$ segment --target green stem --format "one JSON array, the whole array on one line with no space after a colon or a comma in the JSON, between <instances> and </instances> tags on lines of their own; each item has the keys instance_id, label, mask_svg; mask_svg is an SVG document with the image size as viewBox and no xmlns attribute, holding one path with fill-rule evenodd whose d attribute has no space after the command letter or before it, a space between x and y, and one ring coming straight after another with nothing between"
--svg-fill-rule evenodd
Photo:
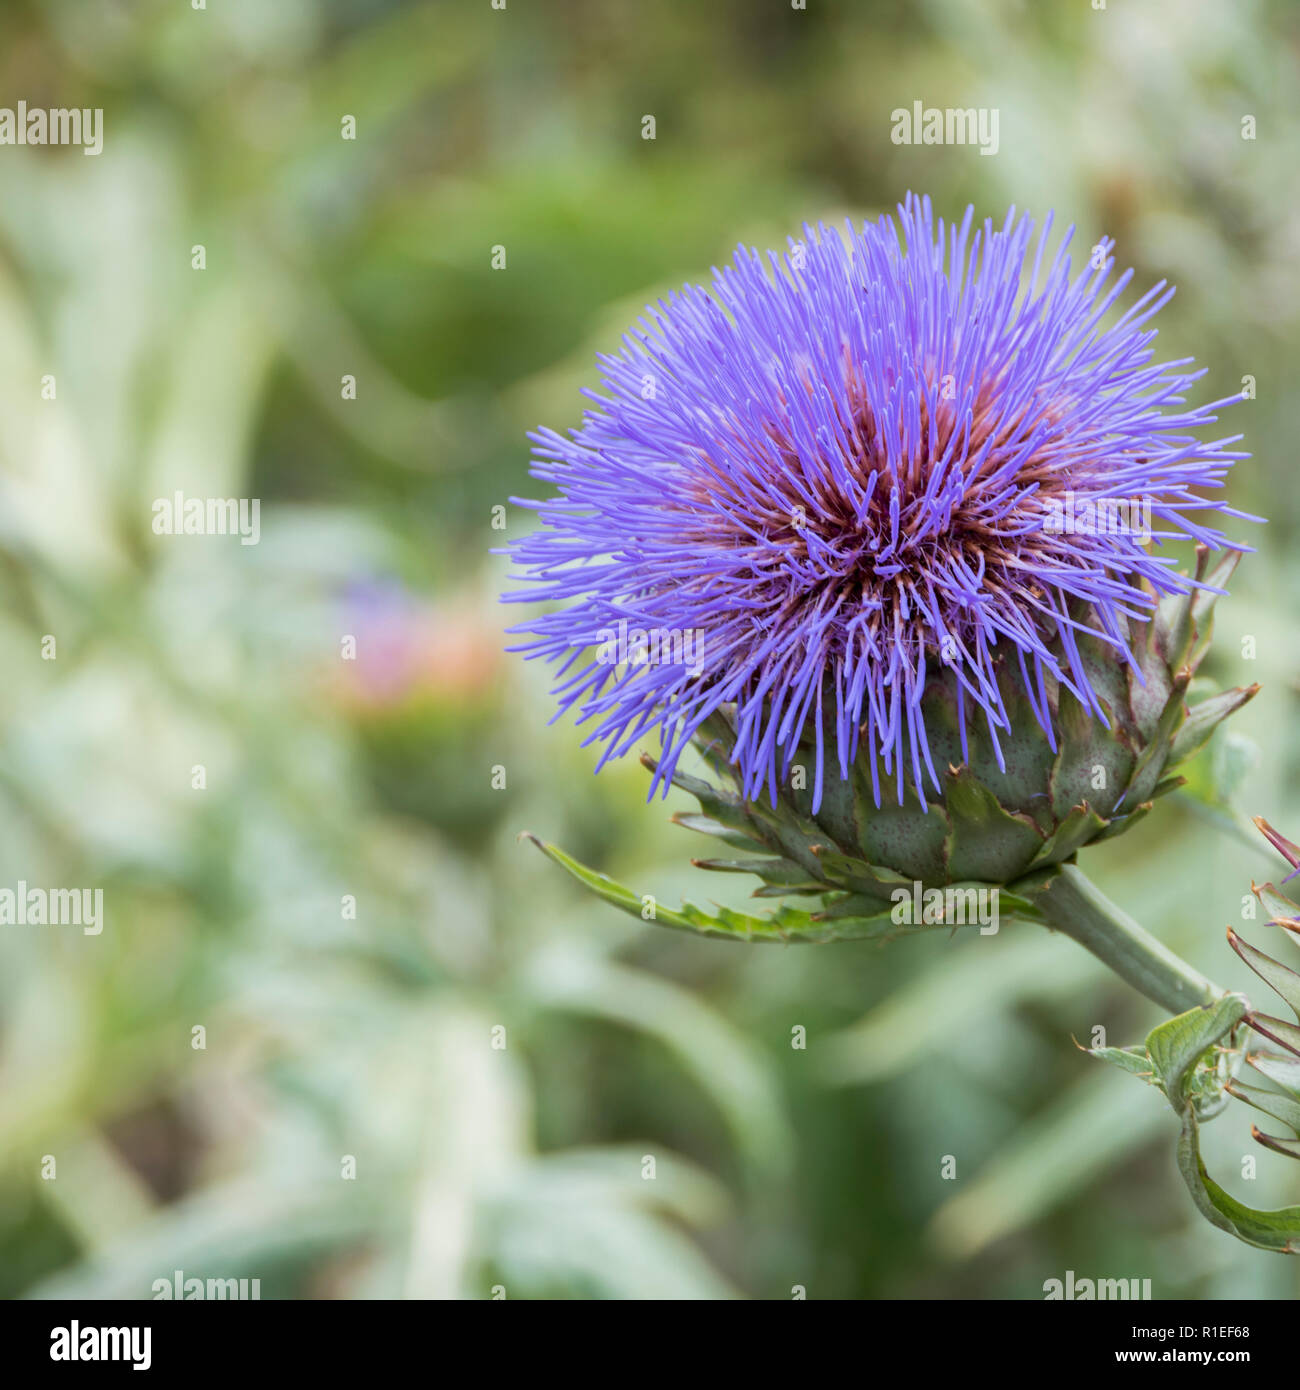
<instances>
[{"instance_id":1,"label":"green stem","mask_svg":"<svg viewBox=\"0 0 1300 1390\"><path fill-rule=\"evenodd\" d=\"M1035 900L1048 924L1066 934L1096 956L1140 992L1175 1015L1218 999L1226 992L1193 969L1103 895L1077 866L1066 864Z\"/></svg>"}]
</instances>

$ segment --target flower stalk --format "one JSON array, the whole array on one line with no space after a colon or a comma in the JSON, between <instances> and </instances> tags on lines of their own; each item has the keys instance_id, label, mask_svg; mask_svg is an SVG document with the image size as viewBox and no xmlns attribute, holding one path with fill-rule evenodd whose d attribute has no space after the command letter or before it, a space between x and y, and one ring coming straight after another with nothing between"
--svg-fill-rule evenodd
<instances>
[{"instance_id":1,"label":"flower stalk","mask_svg":"<svg viewBox=\"0 0 1300 1390\"><path fill-rule=\"evenodd\" d=\"M1071 937L1141 993L1173 1014L1213 1002L1227 993L1191 967L1103 894L1076 865L1064 864L1034 901L1048 925Z\"/></svg>"}]
</instances>

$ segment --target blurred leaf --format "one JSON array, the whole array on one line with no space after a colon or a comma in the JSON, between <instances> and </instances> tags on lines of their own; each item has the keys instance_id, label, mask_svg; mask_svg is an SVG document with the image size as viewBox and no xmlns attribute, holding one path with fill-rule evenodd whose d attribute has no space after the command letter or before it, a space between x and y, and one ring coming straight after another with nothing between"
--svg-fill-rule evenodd
<instances>
[{"instance_id":1,"label":"blurred leaf","mask_svg":"<svg viewBox=\"0 0 1300 1390\"><path fill-rule=\"evenodd\" d=\"M1147 1143L1164 1128L1161 1109L1137 1088L1116 1083L1108 1074L1099 1074L1068 1088L1012 1138L996 1158L938 1208L927 1233L936 1247L952 1259L969 1259L989 1245L1025 1228L1068 1196L1081 1189Z\"/></svg>"},{"instance_id":2,"label":"blurred leaf","mask_svg":"<svg viewBox=\"0 0 1300 1390\"><path fill-rule=\"evenodd\" d=\"M588 1014L637 1029L660 1041L719 1107L747 1163L757 1175L770 1180L788 1175L794 1156L789 1124L765 1059L754 1044L726 1020L685 991L651 975L558 946L545 951L529 968L530 996L543 1006Z\"/></svg>"}]
</instances>

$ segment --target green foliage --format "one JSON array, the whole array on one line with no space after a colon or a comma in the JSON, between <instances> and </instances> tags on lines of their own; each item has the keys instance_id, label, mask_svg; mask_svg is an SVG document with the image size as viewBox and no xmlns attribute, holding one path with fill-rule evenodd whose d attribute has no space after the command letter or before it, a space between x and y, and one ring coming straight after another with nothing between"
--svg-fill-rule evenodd
<instances>
[{"instance_id":1,"label":"green foliage","mask_svg":"<svg viewBox=\"0 0 1300 1390\"><path fill-rule=\"evenodd\" d=\"M1292 1138L1265 1135L1252 1126L1253 1137L1271 1151L1300 1159L1300 1031L1285 1021L1250 1011L1245 997L1230 993L1212 1004L1173 1017L1150 1031L1142 1048L1094 1048L1092 1053L1160 1087L1183 1123L1177 1151L1179 1169L1199 1210L1211 1223L1247 1244L1279 1253L1300 1254L1300 1206L1260 1211L1236 1199L1210 1177L1201 1152L1201 1125L1222 1110L1232 1095L1291 1129ZM1229 927L1229 943L1261 980L1280 995L1300 1020L1300 976L1246 942ZM1291 1055L1249 1054L1245 1061L1277 1087L1275 1091L1247 1085L1235 1080L1242 1050L1234 1041L1243 1024L1287 1049ZM1290 909L1295 906L1270 884L1254 891L1277 914L1272 921L1287 931L1300 933L1300 921ZM1300 864L1300 851L1260 819L1258 826L1294 867Z\"/></svg>"},{"instance_id":2,"label":"green foliage","mask_svg":"<svg viewBox=\"0 0 1300 1390\"><path fill-rule=\"evenodd\" d=\"M1209 1176L1201 1153L1200 1126L1221 1110L1239 1052L1232 1048L1230 1038L1247 1014L1247 1001L1239 995L1228 995L1213 1005L1194 1009L1170 1019L1150 1031L1142 1049L1092 1048L1093 1055L1140 1076L1162 1090L1183 1123L1178 1145L1178 1167L1199 1210L1212 1224L1252 1246L1281 1253L1300 1253L1300 1205L1277 1210L1258 1210L1236 1200Z\"/></svg>"}]
</instances>

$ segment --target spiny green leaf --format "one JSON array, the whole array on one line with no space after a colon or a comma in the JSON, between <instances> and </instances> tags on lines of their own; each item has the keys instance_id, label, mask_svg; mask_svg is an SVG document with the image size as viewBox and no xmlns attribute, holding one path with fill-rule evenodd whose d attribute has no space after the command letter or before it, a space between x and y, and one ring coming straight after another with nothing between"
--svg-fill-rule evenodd
<instances>
[{"instance_id":1,"label":"spiny green leaf","mask_svg":"<svg viewBox=\"0 0 1300 1390\"><path fill-rule=\"evenodd\" d=\"M1292 930L1300 929L1300 908L1270 882L1262 885L1252 885L1252 890L1269 914L1269 921Z\"/></svg>"},{"instance_id":2,"label":"spiny green leaf","mask_svg":"<svg viewBox=\"0 0 1300 1390\"><path fill-rule=\"evenodd\" d=\"M828 886L823 883L809 882L807 873L801 866L779 857L741 859L692 859L692 864L700 868L719 872L752 874L763 878L769 885L794 886L816 893L826 892Z\"/></svg>"},{"instance_id":3,"label":"spiny green leaf","mask_svg":"<svg viewBox=\"0 0 1300 1390\"><path fill-rule=\"evenodd\" d=\"M675 910L645 899L618 882L581 864L555 846L526 832L519 838L525 838L601 899L638 919L706 936L729 940L822 943L831 941L873 939L899 932L887 913L881 918L848 918L831 922L814 919L809 913L784 906L765 919L720 907L712 914L688 903Z\"/></svg>"},{"instance_id":4,"label":"spiny green leaf","mask_svg":"<svg viewBox=\"0 0 1300 1390\"><path fill-rule=\"evenodd\" d=\"M1225 1088L1230 1094L1287 1125L1300 1137L1300 1100L1272 1091L1246 1085L1240 1082L1231 1082Z\"/></svg>"},{"instance_id":5,"label":"spiny green leaf","mask_svg":"<svg viewBox=\"0 0 1300 1390\"><path fill-rule=\"evenodd\" d=\"M1157 650L1168 666L1176 670L1184 665L1191 648L1194 635L1192 612L1194 590L1187 591L1167 596L1159 601L1153 620Z\"/></svg>"},{"instance_id":6,"label":"spiny green leaf","mask_svg":"<svg viewBox=\"0 0 1300 1390\"><path fill-rule=\"evenodd\" d=\"M769 849L779 852L783 857L803 866L808 878L818 878L822 874L812 850L812 845L827 838L826 833L796 810L788 800L783 800L778 811L762 800L745 804L747 812L756 832L761 835Z\"/></svg>"},{"instance_id":7,"label":"spiny green leaf","mask_svg":"<svg viewBox=\"0 0 1300 1390\"><path fill-rule=\"evenodd\" d=\"M754 835L730 827L710 816L692 813L676 813L670 818L673 823L689 830L713 836L736 848L761 852L768 848Z\"/></svg>"},{"instance_id":8,"label":"spiny green leaf","mask_svg":"<svg viewBox=\"0 0 1300 1390\"><path fill-rule=\"evenodd\" d=\"M1263 817L1255 817L1254 822L1269 841L1283 856L1293 868L1300 868L1300 847L1275 830Z\"/></svg>"},{"instance_id":9,"label":"spiny green leaf","mask_svg":"<svg viewBox=\"0 0 1300 1390\"><path fill-rule=\"evenodd\" d=\"M874 894L886 900L892 888L903 886L911 887L911 881L887 869L867 864L860 859L854 859L842 854L828 844L812 844L811 850L829 882L870 896Z\"/></svg>"},{"instance_id":10,"label":"spiny green leaf","mask_svg":"<svg viewBox=\"0 0 1300 1390\"><path fill-rule=\"evenodd\" d=\"M1202 660L1211 640L1213 629L1213 611L1220 594L1211 590L1226 590L1227 584L1241 558L1241 551L1228 551L1213 569L1203 574L1198 558L1198 578L1210 588L1199 588L1193 597L1191 614L1195 633L1188 655L1187 664L1194 670Z\"/></svg>"},{"instance_id":11,"label":"spiny green leaf","mask_svg":"<svg viewBox=\"0 0 1300 1390\"><path fill-rule=\"evenodd\" d=\"M1260 1052L1247 1053L1246 1062L1267 1079L1300 1095L1300 1060L1279 1054Z\"/></svg>"},{"instance_id":12,"label":"spiny green leaf","mask_svg":"<svg viewBox=\"0 0 1300 1390\"><path fill-rule=\"evenodd\" d=\"M1229 926L1227 933L1229 944L1251 969L1273 989L1291 1007L1300 1023L1300 975L1274 960L1248 943Z\"/></svg>"},{"instance_id":13,"label":"spiny green leaf","mask_svg":"<svg viewBox=\"0 0 1300 1390\"><path fill-rule=\"evenodd\" d=\"M1072 809L1056 830L1040 848L1031 863L1031 868L1041 864L1059 862L1066 859L1102 834L1106 828L1106 821L1085 802Z\"/></svg>"},{"instance_id":14,"label":"spiny green leaf","mask_svg":"<svg viewBox=\"0 0 1300 1390\"><path fill-rule=\"evenodd\" d=\"M1139 755L1125 797L1125 806L1136 806L1148 800L1167 762L1173 734L1183 717L1185 695L1190 679L1190 673L1185 667L1174 676L1170 692L1149 740Z\"/></svg>"},{"instance_id":15,"label":"spiny green leaf","mask_svg":"<svg viewBox=\"0 0 1300 1390\"><path fill-rule=\"evenodd\" d=\"M1185 720L1174 735L1166 765L1171 768L1191 757L1205 745L1220 722L1250 701L1260 689L1258 683L1247 687L1236 687L1192 706Z\"/></svg>"},{"instance_id":16,"label":"spiny green leaf","mask_svg":"<svg viewBox=\"0 0 1300 1390\"><path fill-rule=\"evenodd\" d=\"M1256 1127L1252 1125L1252 1137L1263 1146L1288 1157L1300 1159L1300 1138L1294 1139L1275 1136L1265 1134Z\"/></svg>"},{"instance_id":17,"label":"spiny green leaf","mask_svg":"<svg viewBox=\"0 0 1300 1390\"><path fill-rule=\"evenodd\" d=\"M1128 815L1116 815L1108 821L1104 830L1098 834L1095 842L1100 842L1124 833L1145 818L1150 812L1152 808L1152 802L1146 801L1137 806Z\"/></svg>"},{"instance_id":18,"label":"spiny green leaf","mask_svg":"<svg viewBox=\"0 0 1300 1390\"><path fill-rule=\"evenodd\" d=\"M1264 1015L1252 1014L1249 1020L1251 1027L1263 1036L1300 1056L1300 1028L1283 1020Z\"/></svg>"},{"instance_id":19,"label":"spiny green leaf","mask_svg":"<svg viewBox=\"0 0 1300 1390\"><path fill-rule=\"evenodd\" d=\"M1127 1048L1101 1047L1086 1049L1090 1055L1100 1060L1106 1061L1159 1087L1159 1079L1145 1048L1139 1045Z\"/></svg>"},{"instance_id":20,"label":"spiny green leaf","mask_svg":"<svg viewBox=\"0 0 1300 1390\"><path fill-rule=\"evenodd\" d=\"M730 924L720 916L715 918L697 909L686 906L679 912L657 903L653 904L653 918L645 918L646 904L642 897L618 882L581 864L556 846L525 832L524 836L554 862L558 864L578 881L605 901L640 920L653 920L661 925L730 939L768 936L780 937L780 929L772 922L759 919L734 919ZM806 914L797 914L807 922Z\"/></svg>"}]
</instances>

